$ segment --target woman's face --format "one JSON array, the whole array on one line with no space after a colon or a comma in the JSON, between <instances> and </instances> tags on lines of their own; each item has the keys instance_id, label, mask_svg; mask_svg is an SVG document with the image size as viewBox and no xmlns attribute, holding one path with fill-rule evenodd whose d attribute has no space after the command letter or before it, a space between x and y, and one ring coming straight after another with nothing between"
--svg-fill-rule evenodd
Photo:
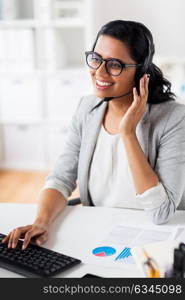
<instances>
[{"instance_id":1,"label":"woman's face","mask_svg":"<svg viewBox=\"0 0 185 300\"><path fill-rule=\"evenodd\" d=\"M134 82L136 67L129 67L122 70L121 74L117 76L113 76L107 73L105 67L105 62L103 62L97 70L90 69L91 76L96 95L101 98L115 96L120 96L127 93L127 92L131 91L134 86ZM136 63L131 57L128 49L125 44L121 41L112 37L106 35L101 35L98 39L94 51L101 55L102 59L114 58L118 59L125 63L132 64ZM111 83L111 85L101 87L101 82Z\"/></svg>"}]
</instances>

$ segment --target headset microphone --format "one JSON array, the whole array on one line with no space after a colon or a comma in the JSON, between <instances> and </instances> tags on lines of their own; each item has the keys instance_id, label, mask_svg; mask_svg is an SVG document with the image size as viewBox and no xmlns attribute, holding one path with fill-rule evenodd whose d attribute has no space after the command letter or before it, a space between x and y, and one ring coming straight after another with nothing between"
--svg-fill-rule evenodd
<instances>
[{"instance_id":1,"label":"headset microphone","mask_svg":"<svg viewBox=\"0 0 185 300\"><path fill-rule=\"evenodd\" d=\"M91 111L91 112L96 108L100 106L103 102L108 102L116 98L120 98L128 95L132 93L132 91L131 91L127 92L127 93L120 96L104 97L106 98L104 98L94 107L93 108Z\"/></svg>"},{"instance_id":2,"label":"headset microphone","mask_svg":"<svg viewBox=\"0 0 185 300\"><path fill-rule=\"evenodd\" d=\"M127 93L120 96L118 96L106 97L102 100L108 102L113 99L118 98L120 98L128 95L132 93L132 91L131 91L127 92Z\"/></svg>"}]
</instances>

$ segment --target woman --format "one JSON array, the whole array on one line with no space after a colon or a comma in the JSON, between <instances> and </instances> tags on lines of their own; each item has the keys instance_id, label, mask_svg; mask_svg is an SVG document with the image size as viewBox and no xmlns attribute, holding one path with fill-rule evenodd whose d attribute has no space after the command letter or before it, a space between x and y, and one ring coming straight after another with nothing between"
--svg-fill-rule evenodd
<instances>
[{"instance_id":1,"label":"woman","mask_svg":"<svg viewBox=\"0 0 185 300\"><path fill-rule=\"evenodd\" d=\"M171 91L171 84L164 77L159 68L152 63L154 52L153 38L149 30L141 23L129 21L116 20L104 25L98 34L92 50L86 53L86 59L90 72L95 90L95 95L82 98L73 117L67 140L63 152L59 158L53 171L46 179L46 183L40 195L40 203L36 219L34 224L14 229L4 240L11 247L15 247L19 237L24 237L23 249L27 247L30 239L34 237L38 245L46 241L48 237L48 230L51 223L67 204L67 199L75 188L77 177L79 181L81 202L85 205L92 205L144 209L154 223L159 224L166 222L171 218L177 208L185 209L185 138L183 133L185 126L185 106L174 101L175 96Z\"/></svg>"}]
</instances>

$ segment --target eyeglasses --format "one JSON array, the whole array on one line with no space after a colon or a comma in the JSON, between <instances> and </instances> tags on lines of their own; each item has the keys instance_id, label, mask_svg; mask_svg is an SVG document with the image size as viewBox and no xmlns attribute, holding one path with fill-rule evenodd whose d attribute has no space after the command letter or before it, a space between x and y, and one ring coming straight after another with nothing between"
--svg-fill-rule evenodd
<instances>
[{"instance_id":1,"label":"eyeglasses","mask_svg":"<svg viewBox=\"0 0 185 300\"><path fill-rule=\"evenodd\" d=\"M137 67L142 65L140 64L127 64L122 62L121 60L113 58L105 59L102 58L98 53L91 51L87 51L86 53L85 51L86 58L86 62L89 67L96 70L100 67L103 62L105 62L105 68L107 73L113 76L119 76L123 70L124 69L130 67Z\"/></svg>"}]
</instances>

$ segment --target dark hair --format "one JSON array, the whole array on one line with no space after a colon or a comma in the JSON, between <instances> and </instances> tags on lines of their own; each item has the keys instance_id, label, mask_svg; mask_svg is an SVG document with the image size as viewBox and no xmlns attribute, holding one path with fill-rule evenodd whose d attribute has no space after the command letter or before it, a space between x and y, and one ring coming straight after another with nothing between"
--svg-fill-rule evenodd
<instances>
[{"instance_id":1,"label":"dark hair","mask_svg":"<svg viewBox=\"0 0 185 300\"><path fill-rule=\"evenodd\" d=\"M129 50L131 56L138 64L142 64L142 67L137 67L136 71L135 80L135 84L138 92L139 90L139 80L145 73L150 74L149 87L149 92L148 103L155 104L161 103L166 101L175 100L175 94L171 92L171 84L163 75L162 71L152 62L153 56L155 52L155 47L153 42L153 38L151 33L147 27L141 23L133 21L119 20L116 20L109 22L102 27L98 33L92 49L93 51L95 47L97 42L100 35L107 35L111 37L115 38L125 43Z\"/></svg>"}]
</instances>

